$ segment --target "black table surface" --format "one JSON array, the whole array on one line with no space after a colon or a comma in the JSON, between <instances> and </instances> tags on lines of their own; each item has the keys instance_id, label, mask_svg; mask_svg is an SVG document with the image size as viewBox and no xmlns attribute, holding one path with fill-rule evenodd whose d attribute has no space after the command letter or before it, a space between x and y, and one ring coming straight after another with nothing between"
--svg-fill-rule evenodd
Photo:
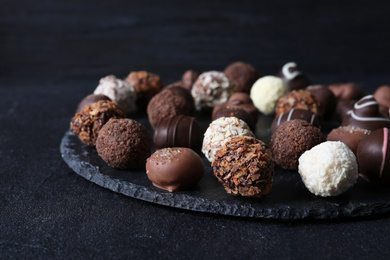
<instances>
[{"instance_id":1,"label":"black table surface","mask_svg":"<svg viewBox=\"0 0 390 260\"><path fill-rule=\"evenodd\" d=\"M0 258L66 259L83 258L111 259L137 257L143 259L213 259L217 258L282 259L328 258L343 259L384 259L390 256L390 214L360 218L325 220L282 221L234 217L189 211L162 206L127 197L103 188L84 179L71 170L61 158L59 147L78 102L96 87L100 78L110 74L124 78L130 71L145 70L159 74L166 84L179 80L184 70L193 69L199 71L222 70L232 62L240 60L251 63L264 75L276 75L285 62L296 61L313 83L326 84L341 82L354 82L360 84L368 95L381 85L390 84L389 61L389 2L385 1L201 1L127 1L123 0L75 1L4 1L0 2Z\"/></svg>"}]
</instances>

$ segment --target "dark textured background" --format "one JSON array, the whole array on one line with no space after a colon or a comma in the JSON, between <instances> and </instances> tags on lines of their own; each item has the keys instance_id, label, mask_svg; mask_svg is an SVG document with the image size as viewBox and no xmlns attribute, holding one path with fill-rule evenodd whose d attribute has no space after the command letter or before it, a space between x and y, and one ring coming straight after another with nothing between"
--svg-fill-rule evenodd
<instances>
[{"instance_id":1,"label":"dark textured background","mask_svg":"<svg viewBox=\"0 0 390 260\"><path fill-rule=\"evenodd\" d=\"M214 69L221 70L232 61L243 60L253 64L263 75L276 74L285 61L296 61L314 83L357 82L369 93L382 84L390 84L389 65L389 3L385 1L284 1L196 1L88 1L18 1L2 0L0 7L0 258L118 258L133 257L161 259L174 258L196 259L205 258L273 258L277 259L330 258L342 259L371 258L383 259L389 256L390 230L390 215L359 219L347 219L332 221L270 221L255 219L237 218L191 212L155 205L123 196L102 188L83 179L67 167L59 152L59 145L79 100L94 90L100 78L109 74L125 77L131 70L148 70L159 74L167 84L176 81L187 68L202 71Z\"/></svg>"}]
</instances>

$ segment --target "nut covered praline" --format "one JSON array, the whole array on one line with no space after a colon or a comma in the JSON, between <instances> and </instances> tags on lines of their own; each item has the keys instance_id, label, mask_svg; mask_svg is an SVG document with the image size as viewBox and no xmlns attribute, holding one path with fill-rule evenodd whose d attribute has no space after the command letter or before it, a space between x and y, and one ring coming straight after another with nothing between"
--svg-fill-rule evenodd
<instances>
[{"instance_id":1,"label":"nut covered praline","mask_svg":"<svg viewBox=\"0 0 390 260\"><path fill-rule=\"evenodd\" d=\"M274 164L270 150L264 142L252 137L237 137L226 143L217 153L214 161L212 165L214 174L222 185L223 185L227 193L244 196L253 197L261 197L269 193L272 187L274 172Z\"/></svg>"}]
</instances>

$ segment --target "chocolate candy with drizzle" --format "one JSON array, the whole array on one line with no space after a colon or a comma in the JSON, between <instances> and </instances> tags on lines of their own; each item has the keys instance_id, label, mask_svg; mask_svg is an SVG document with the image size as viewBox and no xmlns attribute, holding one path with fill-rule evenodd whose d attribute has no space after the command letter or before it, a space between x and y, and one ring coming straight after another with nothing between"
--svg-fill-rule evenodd
<instances>
[{"instance_id":1,"label":"chocolate candy with drizzle","mask_svg":"<svg viewBox=\"0 0 390 260\"><path fill-rule=\"evenodd\" d=\"M193 117L181 115L171 117L161 120L158 124L155 130L154 135L154 144L157 149L161 149L167 147L185 147L190 148L196 151L200 151L202 143L202 132L199 123Z\"/></svg>"},{"instance_id":2,"label":"chocolate candy with drizzle","mask_svg":"<svg viewBox=\"0 0 390 260\"><path fill-rule=\"evenodd\" d=\"M296 63L294 62L287 62L282 68L279 74L279 75L286 83L290 91L294 90L303 89L310 85L310 81L308 79L298 68Z\"/></svg>"},{"instance_id":3,"label":"chocolate candy with drizzle","mask_svg":"<svg viewBox=\"0 0 390 260\"><path fill-rule=\"evenodd\" d=\"M349 110L345 116L342 122L342 126L352 125L358 127L372 131L385 127L390 128L390 119L385 117L384 115L379 112L379 105L375 99L373 95L367 95L354 104L353 109Z\"/></svg>"},{"instance_id":4,"label":"chocolate candy with drizzle","mask_svg":"<svg viewBox=\"0 0 390 260\"><path fill-rule=\"evenodd\" d=\"M273 123L271 125L271 130L273 134L279 126L286 122L296 119L300 119L306 121L314 126L318 127L319 128L320 127L320 123L316 115L310 111L301 109L294 109L294 108L287 112L283 113L274 119Z\"/></svg>"},{"instance_id":5,"label":"chocolate candy with drizzle","mask_svg":"<svg viewBox=\"0 0 390 260\"><path fill-rule=\"evenodd\" d=\"M377 130L373 132L362 140L359 144L357 151L357 158L359 166L361 173L361 177L366 180L376 183L389 184L390 182L390 154L389 147L390 149L389 136L389 128L383 128Z\"/></svg>"}]
</instances>

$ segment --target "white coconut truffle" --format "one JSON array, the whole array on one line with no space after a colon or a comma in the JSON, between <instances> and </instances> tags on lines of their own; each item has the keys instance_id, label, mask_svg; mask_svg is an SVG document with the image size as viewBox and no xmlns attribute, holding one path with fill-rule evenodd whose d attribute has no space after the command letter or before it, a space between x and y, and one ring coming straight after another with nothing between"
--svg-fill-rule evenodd
<instances>
[{"instance_id":1,"label":"white coconut truffle","mask_svg":"<svg viewBox=\"0 0 390 260\"><path fill-rule=\"evenodd\" d=\"M202 151L207 159L213 163L216 152L229 141L233 138L238 137L246 136L255 137L255 136L247 124L242 120L235 117L221 117L211 122L209 126L204 135L203 143L202 147Z\"/></svg>"},{"instance_id":2,"label":"white coconut truffle","mask_svg":"<svg viewBox=\"0 0 390 260\"><path fill-rule=\"evenodd\" d=\"M258 109L261 112L266 115L272 115L275 111L275 107L277 102L280 97L285 95L288 91L288 87L284 81L280 77L270 76L264 76L257 80L253 85L250 92L250 96L254 104Z\"/></svg>"},{"instance_id":3,"label":"white coconut truffle","mask_svg":"<svg viewBox=\"0 0 390 260\"><path fill-rule=\"evenodd\" d=\"M318 196L326 197L329 196L336 196L345 192L356 183L358 176L358 169L356 157L352 151L344 143L340 142L327 141L320 144L307 151L300 156L299 161L298 171L307 189L312 193Z\"/></svg>"},{"instance_id":4,"label":"white coconut truffle","mask_svg":"<svg viewBox=\"0 0 390 260\"><path fill-rule=\"evenodd\" d=\"M123 80L117 78L113 75L110 75L100 79L99 84L95 90L93 94L101 94L106 96L110 98L113 102L117 103L124 112L128 115L136 109L136 103L135 105L136 98L136 94L133 86L129 83Z\"/></svg>"},{"instance_id":5,"label":"white coconut truffle","mask_svg":"<svg viewBox=\"0 0 390 260\"><path fill-rule=\"evenodd\" d=\"M223 72L215 71L209 71L201 74L194 83L192 88L191 93L194 99L195 105L197 109L211 108L222 103L226 102L234 90L234 86L233 82L229 80Z\"/></svg>"}]
</instances>

